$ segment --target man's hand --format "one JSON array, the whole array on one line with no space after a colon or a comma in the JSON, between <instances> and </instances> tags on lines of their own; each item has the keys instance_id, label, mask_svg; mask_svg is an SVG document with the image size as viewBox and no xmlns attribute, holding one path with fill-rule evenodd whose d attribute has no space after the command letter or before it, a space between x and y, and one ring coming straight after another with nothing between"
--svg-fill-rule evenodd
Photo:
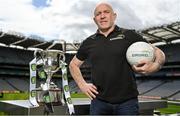
<instances>
[{"instance_id":1,"label":"man's hand","mask_svg":"<svg viewBox=\"0 0 180 116\"><path fill-rule=\"evenodd\" d=\"M96 98L96 94L98 94L98 92L96 86L91 83L85 83L80 85L79 86L79 87L83 93L85 93L92 101L92 99Z\"/></svg>"},{"instance_id":2,"label":"man's hand","mask_svg":"<svg viewBox=\"0 0 180 116\"><path fill-rule=\"evenodd\" d=\"M158 71L161 67L161 65L157 62L142 61L136 65L133 65L132 68L135 72L143 74L148 74Z\"/></svg>"},{"instance_id":3,"label":"man's hand","mask_svg":"<svg viewBox=\"0 0 180 116\"><path fill-rule=\"evenodd\" d=\"M79 60L76 56L74 56L70 63L69 67L70 71L71 74L77 84L81 91L87 95L91 100L94 98L96 98L96 94L98 94L96 86L91 83L87 83L84 79L82 75L80 70L80 66L82 65L84 61Z\"/></svg>"}]
</instances>

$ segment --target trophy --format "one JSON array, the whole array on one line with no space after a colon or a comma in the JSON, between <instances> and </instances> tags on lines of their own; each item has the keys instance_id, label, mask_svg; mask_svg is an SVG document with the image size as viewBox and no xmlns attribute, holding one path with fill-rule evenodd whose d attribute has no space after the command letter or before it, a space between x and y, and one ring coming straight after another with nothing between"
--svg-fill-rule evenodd
<instances>
[{"instance_id":1,"label":"trophy","mask_svg":"<svg viewBox=\"0 0 180 116\"><path fill-rule=\"evenodd\" d=\"M42 104L42 103L45 104L45 111L54 113L52 112L54 111L52 103L57 104L64 104L62 103L63 95L61 89L59 89L52 81L51 83L51 79L54 73L58 71L61 67L61 62L64 62L65 60L65 56L63 52L59 50L36 50L34 54L37 59L37 64L41 65L43 69L46 74L46 78L47 76L45 83L43 83L41 84L39 89L36 89L37 97L37 101Z\"/></svg>"},{"instance_id":2,"label":"trophy","mask_svg":"<svg viewBox=\"0 0 180 116\"><path fill-rule=\"evenodd\" d=\"M36 65L37 66L44 71L46 75L44 76L46 79L45 83L40 84L40 87L36 88L35 78L33 80L33 75L35 77L36 77L36 73L35 73L38 68L37 69L33 71L31 68L31 74L30 78L32 78L32 79L30 79L35 81L31 81L30 90L31 91L35 90L35 92L31 92L34 93L36 92L36 98L35 100L34 94L32 94L31 101L37 101L41 106L41 104L44 105L45 110L46 114L52 113L54 112L53 105L63 105L66 103L68 107L69 111L69 114L73 114L75 113L74 108L72 101L68 84L67 70L65 60L65 52L59 51L61 50L55 50L49 49L47 50L36 50L34 53L35 59L32 60L30 64L35 63ZM62 75L62 90L55 85L51 80L52 77L54 73L58 71L60 69L61 69ZM65 100L66 98L66 101L63 100Z\"/></svg>"}]
</instances>

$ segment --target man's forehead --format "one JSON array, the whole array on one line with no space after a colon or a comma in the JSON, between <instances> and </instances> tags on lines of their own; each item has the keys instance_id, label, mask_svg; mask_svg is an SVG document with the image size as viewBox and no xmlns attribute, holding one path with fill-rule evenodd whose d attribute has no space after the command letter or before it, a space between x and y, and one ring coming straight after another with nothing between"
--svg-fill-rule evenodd
<instances>
[{"instance_id":1,"label":"man's forehead","mask_svg":"<svg viewBox=\"0 0 180 116\"><path fill-rule=\"evenodd\" d=\"M104 3L97 5L95 9L94 13L98 12L102 10L106 10L113 11L112 7L108 4Z\"/></svg>"}]
</instances>

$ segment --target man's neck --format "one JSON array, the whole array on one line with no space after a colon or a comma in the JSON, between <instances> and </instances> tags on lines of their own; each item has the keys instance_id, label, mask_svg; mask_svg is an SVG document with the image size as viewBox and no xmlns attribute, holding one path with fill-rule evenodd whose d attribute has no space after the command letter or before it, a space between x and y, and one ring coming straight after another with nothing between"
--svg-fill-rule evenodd
<instances>
[{"instance_id":1,"label":"man's neck","mask_svg":"<svg viewBox=\"0 0 180 116\"><path fill-rule=\"evenodd\" d=\"M102 30L99 29L99 32L105 36L107 37L114 29L115 27L115 25L111 26L110 28Z\"/></svg>"}]
</instances>

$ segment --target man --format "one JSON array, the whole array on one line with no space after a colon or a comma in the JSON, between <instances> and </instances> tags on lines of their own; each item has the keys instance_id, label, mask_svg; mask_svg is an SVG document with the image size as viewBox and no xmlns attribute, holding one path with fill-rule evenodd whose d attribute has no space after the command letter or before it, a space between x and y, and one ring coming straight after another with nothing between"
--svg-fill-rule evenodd
<instances>
[{"instance_id":1,"label":"man","mask_svg":"<svg viewBox=\"0 0 180 116\"><path fill-rule=\"evenodd\" d=\"M90 114L96 115L105 114L133 115L138 114L138 98L137 100L138 93L137 89L133 70L138 73L147 74L152 73L158 71L165 61L165 57L162 51L156 47L154 47L155 51L155 58L154 62L141 61L138 65L134 66L130 66L127 61L126 56L126 51L129 46L133 43L137 41L146 41L134 31L120 28L115 24L116 15L110 5L106 3L101 3L96 6L94 13L94 20L97 25L98 29L96 33L84 40L79 49L77 53L71 61L69 66L71 74L74 79L82 92L86 94L91 100L90 110ZM88 83L84 80L80 70L80 67L87 58L92 66L91 72L92 74L92 83Z\"/></svg>"}]
</instances>

